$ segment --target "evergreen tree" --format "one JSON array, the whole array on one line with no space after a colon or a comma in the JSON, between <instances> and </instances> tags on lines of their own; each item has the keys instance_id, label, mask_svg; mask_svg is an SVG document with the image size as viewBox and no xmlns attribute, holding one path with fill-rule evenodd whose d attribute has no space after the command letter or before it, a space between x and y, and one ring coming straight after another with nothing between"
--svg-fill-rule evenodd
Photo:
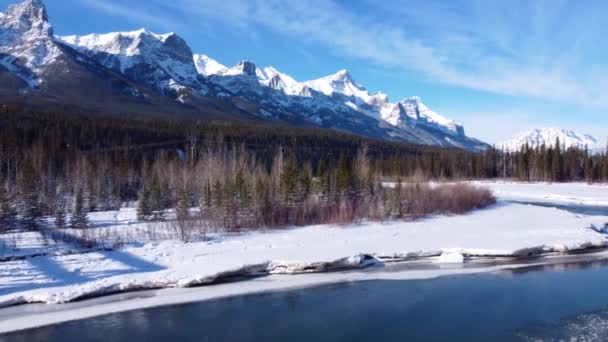
<instances>
[{"instance_id":1,"label":"evergreen tree","mask_svg":"<svg viewBox=\"0 0 608 342\"><path fill-rule=\"evenodd\" d=\"M61 196L56 201L56 205L54 213L54 223L56 228L61 229L66 227L67 219L67 205L65 197Z\"/></svg>"},{"instance_id":2,"label":"evergreen tree","mask_svg":"<svg viewBox=\"0 0 608 342\"><path fill-rule=\"evenodd\" d=\"M326 203L331 197L331 177L330 170L326 169L324 159L318 162L316 174L314 186L314 191L319 195L319 199L322 203Z\"/></svg>"},{"instance_id":3,"label":"evergreen tree","mask_svg":"<svg viewBox=\"0 0 608 342\"><path fill-rule=\"evenodd\" d=\"M292 206L298 203L300 198L300 195L298 191L298 172L296 164L295 159L292 154L284 161L281 173L280 179L281 185L281 189L283 194L283 198L286 204Z\"/></svg>"},{"instance_id":4,"label":"evergreen tree","mask_svg":"<svg viewBox=\"0 0 608 342\"><path fill-rule=\"evenodd\" d=\"M309 176L309 172L307 172L305 168L303 168L299 171L298 176L298 187L299 199L306 199L310 195L312 188L312 182Z\"/></svg>"},{"instance_id":5,"label":"evergreen tree","mask_svg":"<svg viewBox=\"0 0 608 342\"><path fill-rule=\"evenodd\" d=\"M137 212L137 216L138 220L143 221L147 221L151 219L152 215L152 210L150 200L150 192L148 186L144 185L141 190L139 196L138 201Z\"/></svg>"},{"instance_id":6,"label":"evergreen tree","mask_svg":"<svg viewBox=\"0 0 608 342\"><path fill-rule=\"evenodd\" d=\"M211 183L212 182L208 181L203 185L203 191L200 200L200 208L203 213L207 210L212 207L213 194L212 189Z\"/></svg>"},{"instance_id":7,"label":"evergreen tree","mask_svg":"<svg viewBox=\"0 0 608 342\"><path fill-rule=\"evenodd\" d=\"M78 229L84 229L88 228L88 206L84 192L83 188L78 188L75 195L74 200L74 205L71 218L71 227Z\"/></svg>"},{"instance_id":8,"label":"evergreen tree","mask_svg":"<svg viewBox=\"0 0 608 342\"><path fill-rule=\"evenodd\" d=\"M151 184L150 189L150 205L152 212L152 219L155 221L163 221L165 218L165 200L161 186L160 182L157 176L155 176Z\"/></svg>"},{"instance_id":9,"label":"evergreen tree","mask_svg":"<svg viewBox=\"0 0 608 342\"><path fill-rule=\"evenodd\" d=\"M353 182L352 181L352 174L350 168L349 162L345 154L342 154L339 159L336 171L336 181L335 181L337 196L346 196L351 194Z\"/></svg>"},{"instance_id":10,"label":"evergreen tree","mask_svg":"<svg viewBox=\"0 0 608 342\"><path fill-rule=\"evenodd\" d=\"M17 221L17 215L11 203L11 198L10 196L3 186L0 185L0 232L4 232L9 230L15 228Z\"/></svg>"},{"instance_id":11,"label":"evergreen tree","mask_svg":"<svg viewBox=\"0 0 608 342\"><path fill-rule=\"evenodd\" d=\"M67 223L67 210L68 212L67 203L67 197L66 199L67 194L65 190L64 182L60 180L56 190L56 196L55 200L54 205L55 206L53 211L55 227L61 229L66 227Z\"/></svg>"},{"instance_id":12,"label":"evergreen tree","mask_svg":"<svg viewBox=\"0 0 608 342\"><path fill-rule=\"evenodd\" d=\"M189 196L187 190L181 187L178 191L177 197L176 216L178 221L186 221L190 218L189 209L190 205L189 204Z\"/></svg>"},{"instance_id":13,"label":"evergreen tree","mask_svg":"<svg viewBox=\"0 0 608 342\"><path fill-rule=\"evenodd\" d=\"M39 189L38 178L30 161L26 160L24 163L20 176L19 183L19 213L21 218L21 222L24 228L28 230L37 230L40 226L40 221L42 217L42 211L39 194Z\"/></svg>"},{"instance_id":14,"label":"evergreen tree","mask_svg":"<svg viewBox=\"0 0 608 342\"><path fill-rule=\"evenodd\" d=\"M223 190L224 192L223 186L219 179L215 181L213 188L213 203L214 207L219 208L223 207L224 201L224 195Z\"/></svg>"},{"instance_id":15,"label":"evergreen tree","mask_svg":"<svg viewBox=\"0 0 608 342\"><path fill-rule=\"evenodd\" d=\"M552 161L552 181L558 181L556 182L562 181L563 163L561 150L561 146L559 138L556 138L555 146L553 148L553 154L551 159Z\"/></svg>"}]
</instances>

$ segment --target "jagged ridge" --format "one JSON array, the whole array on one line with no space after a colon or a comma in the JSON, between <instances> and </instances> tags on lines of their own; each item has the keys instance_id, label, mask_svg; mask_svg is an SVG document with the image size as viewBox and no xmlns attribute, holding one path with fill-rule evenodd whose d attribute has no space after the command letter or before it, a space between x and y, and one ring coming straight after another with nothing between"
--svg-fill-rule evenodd
<instances>
[{"instance_id":1,"label":"jagged ridge","mask_svg":"<svg viewBox=\"0 0 608 342\"><path fill-rule=\"evenodd\" d=\"M372 94L355 82L348 71L342 70L335 74L312 81L300 82L272 67L259 68L251 61L243 61L231 69L204 55L194 55L186 42L174 33L159 35L143 29L135 31L60 37L54 36L42 0L25 0L20 4L11 6L5 15L0 16L0 71L3 77L16 77L25 83L11 87L18 89L19 94L56 96L57 80L70 83L73 88L87 86L97 89L100 77L111 78L112 91L135 97L138 102L151 103L160 101L168 105L173 101L188 107L176 107L178 112L189 111L190 115L206 115L210 112L226 113L226 118L245 117L284 122L295 125L314 126L345 131L370 137L479 150L487 147L484 143L466 136L463 126L432 111L417 97L407 98L397 103L391 103L386 94L378 93ZM87 101L81 99L78 103L86 107ZM98 98L94 102L103 103L104 99ZM86 83L77 77L87 77ZM76 73L65 65L76 68ZM54 86L40 87L46 83Z\"/></svg>"},{"instance_id":2,"label":"jagged ridge","mask_svg":"<svg viewBox=\"0 0 608 342\"><path fill-rule=\"evenodd\" d=\"M553 147L559 139L560 147L570 148L571 147L587 148L593 151L602 149L606 147L599 139L588 134L577 132L571 130L553 127L530 130L522 133L509 140L499 143L496 147L509 151L517 151L527 144L529 147L534 148L542 146Z\"/></svg>"}]
</instances>

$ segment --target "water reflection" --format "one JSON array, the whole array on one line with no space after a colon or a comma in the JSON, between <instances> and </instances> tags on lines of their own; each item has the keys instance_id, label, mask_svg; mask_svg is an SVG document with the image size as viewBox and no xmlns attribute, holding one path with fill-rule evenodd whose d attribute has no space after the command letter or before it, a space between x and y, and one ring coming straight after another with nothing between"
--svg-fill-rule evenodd
<instances>
[{"instance_id":1,"label":"water reflection","mask_svg":"<svg viewBox=\"0 0 608 342\"><path fill-rule=\"evenodd\" d=\"M596 335L606 337L602 326L608 322L608 291L604 291L608 278L608 260L593 260L580 262L538 266L475 276L451 276L432 280L355 282L259 295L251 295L213 301L121 313L8 335L0 338L0 342L11 341L162 341L304 341L403 341L407 340L426 341L458 340L469 341L503 341L539 339L568 336L584 329L595 329Z\"/></svg>"},{"instance_id":2,"label":"water reflection","mask_svg":"<svg viewBox=\"0 0 608 342\"><path fill-rule=\"evenodd\" d=\"M577 214L597 216L608 216L608 206L581 205L573 204L563 204L543 202L525 201L508 201L513 203L538 206L550 208L555 208Z\"/></svg>"}]
</instances>

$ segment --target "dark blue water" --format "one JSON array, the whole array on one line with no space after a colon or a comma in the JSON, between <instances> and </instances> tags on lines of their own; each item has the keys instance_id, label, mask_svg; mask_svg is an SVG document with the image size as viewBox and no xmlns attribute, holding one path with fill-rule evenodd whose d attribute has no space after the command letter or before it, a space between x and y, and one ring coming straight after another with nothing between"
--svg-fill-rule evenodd
<instances>
[{"instance_id":1,"label":"dark blue water","mask_svg":"<svg viewBox=\"0 0 608 342\"><path fill-rule=\"evenodd\" d=\"M608 216L608 206L579 205L575 204L567 204L547 203L541 202L519 201L509 201L512 203L524 204L537 206L551 208L555 208L567 211L572 213L585 215L600 216Z\"/></svg>"},{"instance_id":2,"label":"dark blue water","mask_svg":"<svg viewBox=\"0 0 608 342\"><path fill-rule=\"evenodd\" d=\"M585 341L608 341L608 266L606 262L588 262L575 264L525 269L515 272L469 276L459 276L417 281L376 281L358 282L268 294L244 296L229 299L120 313L12 334L0 337L0 341L129 341L316 341L485 341L568 340L575 335Z\"/></svg>"}]
</instances>

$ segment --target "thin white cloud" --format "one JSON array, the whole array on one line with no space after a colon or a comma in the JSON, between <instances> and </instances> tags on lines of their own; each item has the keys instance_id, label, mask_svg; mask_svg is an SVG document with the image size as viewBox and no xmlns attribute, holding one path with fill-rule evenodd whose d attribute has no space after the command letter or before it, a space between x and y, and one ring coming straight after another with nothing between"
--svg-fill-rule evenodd
<instances>
[{"instance_id":1,"label":"thin white cloud","mask_svg":"<svg viewBox=\"0 0 608 342\"><path fill-rule=\"evenodd\" d=\"M95 9L111 15L123 17L142 24L155 25L168 30L175 30L182 25L181 24L173 20L149 13L144 9L139 9L132 6L126 6L114 1L98 0L79 0L84 4Z\"/></svg>"},{"instance_id":2,"label":"thin white cloud","mask_svg":"<svg viewBox=\"0 0 608 342\"><path fill-rule=\"evenodd\" d=\"M219 23L250 32L259 27L302 40L319 43L329 47L336 53L366 61L372 64L417 73L429 81L503 94L535 97L604 108L608 108L608 97L603 96L602 91L607 84L608 74L603 66L592 65L585 60L583 47L594 43L589 35L602 27L595 9L575 4L567 8L568 1L510 1L474 0L463 2L427 1L412 1L405 5L400 1L371 2L366 5L370 12L351 10L351 6L331 0L188 0L149 0L148 4L161 5L181 15L202 21ZM115 0L102 2L104 8L114 8ZM134 15L119 6L115 10L127 16ZM82 0L90 3L101 4L100 0Z\"/></svg>"},{"instance_id":3,"label":"thin white cloud","mask_svg":"<svg viewBox=\"0 0 608 342\"><path fill-rule=\"evenodd\" d=\"M555 115L550 113L528 112L523 112L516 111L512 112L496 112L470 113L459 115L467 131L467 135L475 137L490 144L499 144L523 132L538 128L551 127L558 127L570 129L582 133L590 134L604 142L607 136L605 128L608 124L608 120L603 119L592 123L579 120L572 118L569 120L560 120L559 125L555 119Z\"/></svg>"}]
</instances>

